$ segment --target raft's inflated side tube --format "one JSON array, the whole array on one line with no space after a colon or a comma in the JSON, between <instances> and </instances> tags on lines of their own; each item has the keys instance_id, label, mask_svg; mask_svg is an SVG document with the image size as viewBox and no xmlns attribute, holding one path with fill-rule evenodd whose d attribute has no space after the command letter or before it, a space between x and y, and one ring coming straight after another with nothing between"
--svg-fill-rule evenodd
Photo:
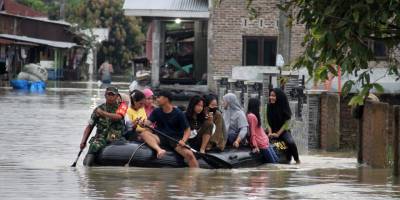
<instances>
[{"instance_id":1,"label":"raft's inflated side tube","mask_svg":"<svg viewBox=\"0 0 400 200\"><path fill-rule=\"evenodd\" d=\"M160 159L156 159L156 153L146 145L139 146L142 143L134 142L127 143L121 142L117 142L104 148L102 152L97 155L95 161L95 165L102 166L125 166L134 152L134 155L129 164L130 166L154 168L174 168L187 167L187 165L184 161L183 157L173 151L169 151ZM263 158L261 154L252 153L250 148L231 149L227 149L222 152L207 152L213 155L232 164L233 168L241 168L256 167L264 164ZM280 155L280 163L287 163L286 150L277 153ZM199 164L201 168L212 168L203 160L199 158Z\"/></svg>"},{"instance_id":2,"label":"raft's inflated side tube","mask_svg":"<svg viewBox=\"0 0 400 200\"><path fill-rule=\"evenodd\" d=\"M141 143L135 142L131 142L129 143L118 143L110 145L104 148L104 150L96 157L95 164L103 166L124 166L129 160L133 153L135 153L129 164L130 166L143 167L152 167L156 168L167 167L172 168L181 167L185 167L187 166L184 162L183 158L172 151L168 151L161 160L156 158L156 153L146 145L142 145L139 149Z\"/></svg>"}]
</instances>

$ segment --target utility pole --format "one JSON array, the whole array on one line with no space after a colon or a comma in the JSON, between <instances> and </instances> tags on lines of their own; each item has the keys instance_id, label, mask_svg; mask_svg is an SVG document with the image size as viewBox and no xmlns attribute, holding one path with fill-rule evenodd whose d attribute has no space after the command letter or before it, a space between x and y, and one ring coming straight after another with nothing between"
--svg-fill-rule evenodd
<instances>
[{"instance_id":1,"label":"utility pole","mask_svg":"<svg viewBox=\"0 0 400 200\"><path fill-rule=\"evenodd\" d=\"M65 20L65 0L61 0L60 5L60 12L59 10L60 19Z\"/></svg>"},{"instance_id":2,"label":"utility pole","mask_svg":"<svg viewBox=\"0 0 400 200\"><path fill-rule=\"evenodd\" d=\"M0 0L0 12L3 8L4 1L2 0Z\"/></svg>"}]
</instances>

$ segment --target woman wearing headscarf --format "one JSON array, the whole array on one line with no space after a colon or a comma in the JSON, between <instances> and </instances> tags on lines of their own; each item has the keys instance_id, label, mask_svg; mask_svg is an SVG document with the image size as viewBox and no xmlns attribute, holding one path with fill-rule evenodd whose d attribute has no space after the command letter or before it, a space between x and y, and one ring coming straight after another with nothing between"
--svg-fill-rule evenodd
<instances>
[{"instance_id":1,"label":"woman wearing headscarf","mask_svg":"<svg viewBox=\"0 0 400 200\"><path fill-rule=\"evenodd\" d=\"M143 90L143 94L145 95L145 103L144 108L147 116L149 117L152 112L155 108L154 103L154 94L152 90L148 88L147 88Z\"/></svg>"},{"instance_id":2,"label":"woman wearing headscarf","mask_svg":"<svg viewBox=\"0 0 400 200\"><path fill-rule=\"evenodd\" d=\"M298 165L300 162L297 147L290 132L290 126L289 128L290 121L292 114L289 104L288 100L285 94L280 88L275 88L270 91L269 102L267 109L267 116L268 128L269 136L273 138L278 138L283 141L288 145L288 149L290 154L290 160L292 156Z\"/></svg>"},{"instance_id":3,"label":"woman wearing headscarf","mask_svg":"<svg viewBox=\"0 0 400 200\"><path fill-rule=\"evenodd\" d=\"M225 126L228 134L228 138L227 145L231 145L237 148L246 141L246 137L248 133L248 124L246 116L238 100L234 94L232 93L227 93L227 94L223 96L223 105L224 109L223 116L225 122Z\"/></svg>"}]
</instances>

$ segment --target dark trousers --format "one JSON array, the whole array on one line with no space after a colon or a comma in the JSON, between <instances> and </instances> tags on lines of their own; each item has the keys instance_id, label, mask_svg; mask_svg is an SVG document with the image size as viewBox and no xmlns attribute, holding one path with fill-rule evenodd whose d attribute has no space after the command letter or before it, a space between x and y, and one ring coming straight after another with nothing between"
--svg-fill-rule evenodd
<instances>
[{"instance_id":1,"label":"dark trousers","mask_svg":"<svg viewBox=\"0 0 400 200\"><path fill-rule=\"evenodd\" d=\"M289 156L289 161L293 155L294 161L299 161L299 156L297 147L290 132L291 131L284 131L279 137L279 139L283 140L286 144L288 146Z\"/></svg>"},{"instance_id":2,"label":"dark trousers","mask_svg":"<svg viewBox=\"0 0 400 200\"><path fill-rule=\"evenodd\" d=\"M270 145L268 148L264 149L260 149L260 151L263 155L266 163L278 163L279 161L279 159L276 153L272 147Z\"/></svg>"}]
</instances>

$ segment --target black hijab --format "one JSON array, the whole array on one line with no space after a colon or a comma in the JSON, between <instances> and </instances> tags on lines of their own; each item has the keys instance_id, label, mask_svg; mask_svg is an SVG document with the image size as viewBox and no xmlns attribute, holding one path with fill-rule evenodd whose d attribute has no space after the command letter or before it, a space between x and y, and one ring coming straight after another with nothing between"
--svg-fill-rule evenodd
<instances>
[{"instance_id":1,"label":"black hijab","mask_svg":"<svg viewBox=\"0 0 400 200\"><path fill-rule=\"evenodd\" d=\"M270 103L268 105L267 112L268 122L273 132L275 133L280 130L280 129L286 121L290 119L292 114L290 108L288 100L286 96L282 90L278 88L271 89L271 93L273 91L276 95L276 101L274 104Z\"/></svg>"}]
</instances>

